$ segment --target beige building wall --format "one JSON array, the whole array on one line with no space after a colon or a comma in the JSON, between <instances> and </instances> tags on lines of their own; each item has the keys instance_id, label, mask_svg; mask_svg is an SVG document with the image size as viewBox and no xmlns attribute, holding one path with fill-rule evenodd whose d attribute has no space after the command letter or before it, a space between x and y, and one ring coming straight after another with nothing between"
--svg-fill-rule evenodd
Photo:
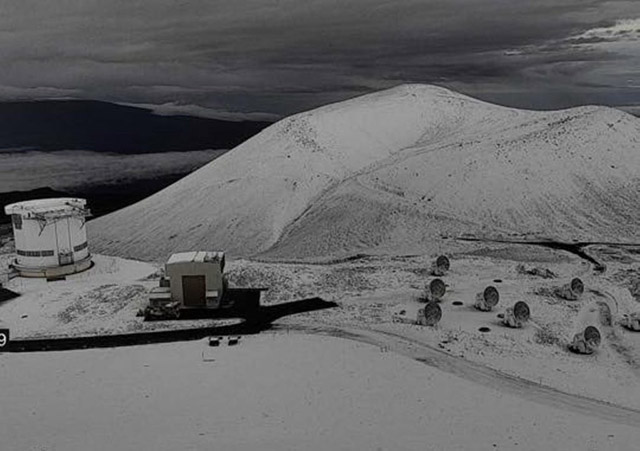
<instances>
[{"instance_id":1,"label":"beige building wall","mask_svg":"<svg viewBox=\"0 0 640 451\"><path fill-rule=\"evenodd\" d=\"M169 278L170 282L171 298L184 304L182 276L192 276L205 275L206 291L218 291L218 296L222 296L223 286L223 274L221 268L220 262L177 262L166 265L166 274Z\"/></svg>"}]
</instances>

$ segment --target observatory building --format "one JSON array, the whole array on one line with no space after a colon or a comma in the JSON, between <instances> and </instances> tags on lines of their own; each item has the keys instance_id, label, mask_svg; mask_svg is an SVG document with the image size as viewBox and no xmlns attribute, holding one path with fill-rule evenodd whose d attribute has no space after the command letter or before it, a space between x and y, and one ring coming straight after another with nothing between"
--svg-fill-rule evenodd
<instances>
[{"instance_id":1,"label":"observatory building","mask_svg":"<svg viewBox=\"0 0 640 451\"><path fill-rule=\"evenodd\" d=\"M172 301L176 301L184 308L219 308L226 290L227 281L224 274L225 256L223 252L186 252L173 254L166 263L165 272L169 279L169 285L153 288L150 295L150 301L155 304Z\"/></svg>"},{"instance_id":2,"label":"observatory building","mask_svg":"<svg viewBox=\"0 0 640 451\"><path fill-rule=\"evenodd\" d=\"M13 265L20 275L26 277L58 277L83 271L91 267L91 256L89 252L85 224L85 218L90 215L85 199L71 198L55 198L34 200L16 203L5 206L5 213L11 216L17 256Z\"/></svg>"}]
</instances>

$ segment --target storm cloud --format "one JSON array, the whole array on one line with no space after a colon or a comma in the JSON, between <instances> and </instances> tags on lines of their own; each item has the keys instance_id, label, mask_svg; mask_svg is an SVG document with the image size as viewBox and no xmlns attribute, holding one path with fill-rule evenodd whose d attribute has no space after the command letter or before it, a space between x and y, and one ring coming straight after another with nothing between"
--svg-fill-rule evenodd
<instances>
[{"instance_id":1,"label":"storm cloud","mask_svg":"<svg viewBox=\"0 0 640 451\"><path fill-rule=\"evenodd\" d=\"M636 109L640 102L640 3L634 0L393 0L181 0L62 0L54 2L0 0L0 62L0 99L81 98L158 106L158 111L192 111L197 114L276 117L405 82L434 83L498 103L531 108L554 108L589 103L600 103Z\"/></svg>"}]
</instances>

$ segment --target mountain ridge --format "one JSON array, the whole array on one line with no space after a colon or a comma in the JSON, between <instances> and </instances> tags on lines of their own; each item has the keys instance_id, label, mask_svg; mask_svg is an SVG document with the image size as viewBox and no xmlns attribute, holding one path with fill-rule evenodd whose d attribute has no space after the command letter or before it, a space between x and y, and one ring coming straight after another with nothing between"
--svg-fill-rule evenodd
<instances>
[{"instance_id":1,"label":"mountain ridge","mask_svg":"<svg viewBox=\"0 0 640 451\"><path fill-rule=\"evenodd\" d=\"M616 239L637 238L640 221L635 200L640 192L640 182L632 167L640 167L640 121L632 115L610 108L589 106L555 111L529 111L493 105L442 88L423 85L404 85L284 118L215 161L146 200L89 223L96 247L103 252L144 259L160 259L174 251L197 248L225 249L233 256L284 259L342 255L361 252L432 251L441 236L455 236L463 233L492 234L546 235L568 240L608 236Z\"/></svg>"}]
</instances>

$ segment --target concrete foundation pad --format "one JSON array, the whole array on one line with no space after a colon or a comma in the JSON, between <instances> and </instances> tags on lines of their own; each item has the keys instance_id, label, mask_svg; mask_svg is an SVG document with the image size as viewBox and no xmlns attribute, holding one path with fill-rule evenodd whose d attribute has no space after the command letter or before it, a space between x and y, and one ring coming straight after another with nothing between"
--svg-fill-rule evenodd
<instances>
[{"instance_id":1,"label":"concrete foundation pad","mask_svg":"<svg viewBox=\"0 0 640 451\"><path fill-rule=\"evenodd\" d=\"M14 263L12 266L16 269L21 277L38 278L54 278L79 273L89 269L92 265L92 257L90 255L81 260L68 265L49 267L26 267Z\"/></svg>"}]
</instances>

